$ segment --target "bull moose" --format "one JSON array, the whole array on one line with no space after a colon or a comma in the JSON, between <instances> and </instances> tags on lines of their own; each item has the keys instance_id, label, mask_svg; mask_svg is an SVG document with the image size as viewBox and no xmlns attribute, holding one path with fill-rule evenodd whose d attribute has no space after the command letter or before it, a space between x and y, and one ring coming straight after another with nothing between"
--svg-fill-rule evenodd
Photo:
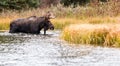
<instances>
[{"instance_id":1,"label":"bull moose","mask_svg":"<svg viewBox=\"0 0 120 66\"><path fill-rule=\"evenodd\" d=\"M45 35L47 30L50 29L50 30L54 30L54 26L51 22L50 19L54 18L54 14L53 16L52 12L47 12L47 14L41 17L33 16L26 18L17 19L12 21L11 20L9 33L21 33L19 32L25 33L38 34L39 34L42 29L44 29L44 35Z\"/></svg>"}]
</instances>

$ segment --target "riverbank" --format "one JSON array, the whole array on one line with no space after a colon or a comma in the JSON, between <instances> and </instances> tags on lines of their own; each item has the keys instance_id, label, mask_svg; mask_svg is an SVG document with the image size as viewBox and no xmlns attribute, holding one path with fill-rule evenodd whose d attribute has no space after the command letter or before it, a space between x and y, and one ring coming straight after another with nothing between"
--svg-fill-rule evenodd
<instances>
[{"instance_id":1,"label":"riverbank","mask_svg":"<svg viewBox=\"0 0 120 66\"><path fill-rule=\"evenodd\" d=\"M120 35L120 30L119 28L120 24L74 24L72 25L71 25L65 28L62 33L62 37L61 35L62 38L70 43L83 44L93 45L97 46L97 45L101 46L114 47L120 47L120 37L119 39Z\"/></svg>"},{"instance_id":2,"label":"riverbank","mask_svg":"<svg viewBox=\"0 0 120 66\"><path fill-rule=\"evenodd\" d=\"M82 6L72 7L74 6L64 7L64 6L60 4L57 6L53 6L49 8L41 9L40 8L29 10L13 11L4 11L1 13L0 14L0 30L9 30L9 26L11 21L18 18L26 18L30 16L43 16L47 11L51 11L55 14L56 18L55 19L51 19L51 22L54 24L55 28L55 29L59 29L63 31L63 33L62 35L70 36L65 33L64 35L64 31L67 31L66 28L70 29L70 31L72 31L77 28L75 27L77 26L75 25L72 26L74 27L70 28L68 27L72 24L78 24L78 25L85 24L90 24L88 25L94 24L93 27L96 24L105 24L105 25L110 24L114 26L114 24L119 24L120 22L120 6L119 8L120 2L109 2L105 3L100 3L97 5L93 5L95 6L91 5ZM77 33L83 33L79 30L77 31L75 32ZM87 28L89 28L89 26L85 26L83 30ZM78 37L76 34L75 39L77 39L78 42L80 40L76 38ZM67 39L63 37L63 39L68 40L72 37L67 38ZM111 43L114 40L110 39L111 40L107 42ZM99 43L103 42L102 39L97 40L102 42ZM91 29L95 29L97 26L94 28ZM89 39L87 38L84 40L87 41L86 39ZM80 27L76 27L78 28L82 28ZM77 43L75 42L73 41L73 43ZM93 32L92 35L94 34ZM106 26L102 26L104 27ZM111 27L110 25L109 27ZM69 32L71 33L73 32ZM98 37L97 35L96 37ZM96 39L95 37L94 39ZM117 39L116 37L115 39ZM119 41L119 39L117 40ZM119 44L119 42L117 43ZM99 35L99 32L98 33Z\"/></svg>"},{"instance_id":3,"label":"riverbank","mask_svg":"<svg viewBox=\"0 0 120 66\"><path fill-rule=\"evenodd\" d=\"M119 5L120 3L118 2L111 1L109 2L104 3L100 3L97 5L90 5L90 4L85 6L81 6L73 7L72 5L67 7L64 7L64 6L60 4L56 6L52 6L49 8L40 9L40 8L35 9L23 10L19 11L11 10L6 10L0 13L0 30L6 30L6 29L8 30L9 29L9 25L12 20L19 18L26 18L30 16L43 16L47 11L51 11L55 14L56 18L54 19L52 19L53 24L54 24L56 29L61 29L68 25L78 23L90 23L94 24L98 23L96 24L103 23L114 23L118 22L118 18L120 18L119 16L120 14L120 9Z\"/></svg>"},{"instance_id":4,"label":"riverbank","mask_svg":"<svg viewBox=\"0 0 120 66\"><path fill-rule=\"evenodd\" d=\"M103 24L115 23L119 23L120 21L120 20L119 18L118 20L119 16L115 17L111 17L108 16L104 17L96 17L82 18L73 18L75 17L71 18L69 17L63 18L59 18L51 19L51 21L54 25L56 30L57 29L62 29L71 24L101 24L105 23ZM26 17L21 17L9 18L3 17L5 18L0 18L0 30L9 30L9 26L11 21L18 18L28 18Z\"/></svg>"}]
</instances>

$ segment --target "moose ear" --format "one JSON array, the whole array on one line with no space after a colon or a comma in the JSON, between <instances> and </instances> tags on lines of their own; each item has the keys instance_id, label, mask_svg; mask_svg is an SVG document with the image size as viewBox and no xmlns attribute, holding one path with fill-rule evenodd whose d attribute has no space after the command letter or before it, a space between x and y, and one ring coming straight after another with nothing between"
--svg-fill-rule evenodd
<instances>
[{"instance_id":1,"label":"moose ear","mask_svg":"<svg viewBox=\"0 0 120 66\"><path fill-rule=\"evenodd\" d=\"M54 19L55 17L55 16L52 12L48 11L45 16L45 18L50 19Z\"/></svg>"}]
</instances>

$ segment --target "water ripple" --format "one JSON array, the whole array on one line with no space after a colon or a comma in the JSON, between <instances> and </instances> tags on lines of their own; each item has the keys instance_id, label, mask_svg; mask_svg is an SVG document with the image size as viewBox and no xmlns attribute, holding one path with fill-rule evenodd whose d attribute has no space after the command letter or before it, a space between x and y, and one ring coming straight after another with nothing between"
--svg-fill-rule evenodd
<instances>
[{"instance_id":1,"label":"water ripple","mask_svg":"<svg viewBox=\"0 0 120 66\"><path fill-rule=\"evenodd\" d=\"M46 36L45 36L42 34L36 35L20 33L18 34L11 34L7 32L0 32L0 66L119 66L120 64L120 49L110 48L97 47L81 45L68 44L64 41L59 39L60 31L48 31Z\"/></svg>"}]
</instances>

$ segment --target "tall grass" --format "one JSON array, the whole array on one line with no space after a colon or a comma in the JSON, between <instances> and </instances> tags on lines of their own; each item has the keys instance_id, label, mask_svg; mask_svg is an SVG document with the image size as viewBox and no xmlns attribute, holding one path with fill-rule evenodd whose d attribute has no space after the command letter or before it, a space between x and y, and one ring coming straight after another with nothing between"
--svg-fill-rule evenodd
<instances>
[{"instance_id":1,"label":"tall grass","mask_svg":"<svg viewBox=\"0 0 120 66\"><path fill-rule=\"evenodd\" d=\"M8 30L9 28L10 20L12 19L8 18L3 19L5 18L0 18L0 30Z\"/></svg>"},{"instance_id":2,"label":"tall grass","mask_svg":"<svg viewBox=\"0 0 120 66\"><path fill-rule=\"evenodd\" d=\"M120 24L113 24L115 25L111 24L74 24L72 25L71 25L65 28L62 33L61 37L65 40L71 43L82 44L89 44L96 45L105 46L116 47L120 47L120 27L119 29Z\"/></svg>"},{"instance_id":3,"label":"tall grass","mask_svg":"<svg viewBox=\"0 0 120 66\"><path fill-rule=\"evenodd\" d=\"M53 24L54 24L56 29L61 29L70 24L81 23L94 23L92 24L101 23L114 23L118 22L118 20L120 13L120 2L119 2L109 1L111 2L103 3L99 3L98 5L94 5L94 6L89 4L85 6L81 6L73 7L74 6L64 7L64 6L60 4L56 6L53 6L49 8L41 9L40 8L27 10L18 11L10 10L12 11L8 10L10 11L4 11L1 13L0 14L0 30L4 30L9 29L9 25L10 21L11 21L18 18L24 18L35 15L38 16L42 16L45 12L50 11L51 11L56 15L56 19L52 19Z\"/></svg>"},{"instance_id":4,"label":"tall grass","mask_svg":"<svg viewBox=\"0 0 120 66\"><path fill-rule=\"evenodd\" d=\"M120 16L114 17L110 17L106 16L108 17L91 17L83 19L76 18L72 17L74 18L58 18L51 20L53 24L54 24L56 29L62 29L67 26L71 24L85 24L83 23L87 24L85 23L92 24L105 24L109 23L107 24L112 23L119 23L120 22L119 17Z\"/></svg>"}]
</instances>

